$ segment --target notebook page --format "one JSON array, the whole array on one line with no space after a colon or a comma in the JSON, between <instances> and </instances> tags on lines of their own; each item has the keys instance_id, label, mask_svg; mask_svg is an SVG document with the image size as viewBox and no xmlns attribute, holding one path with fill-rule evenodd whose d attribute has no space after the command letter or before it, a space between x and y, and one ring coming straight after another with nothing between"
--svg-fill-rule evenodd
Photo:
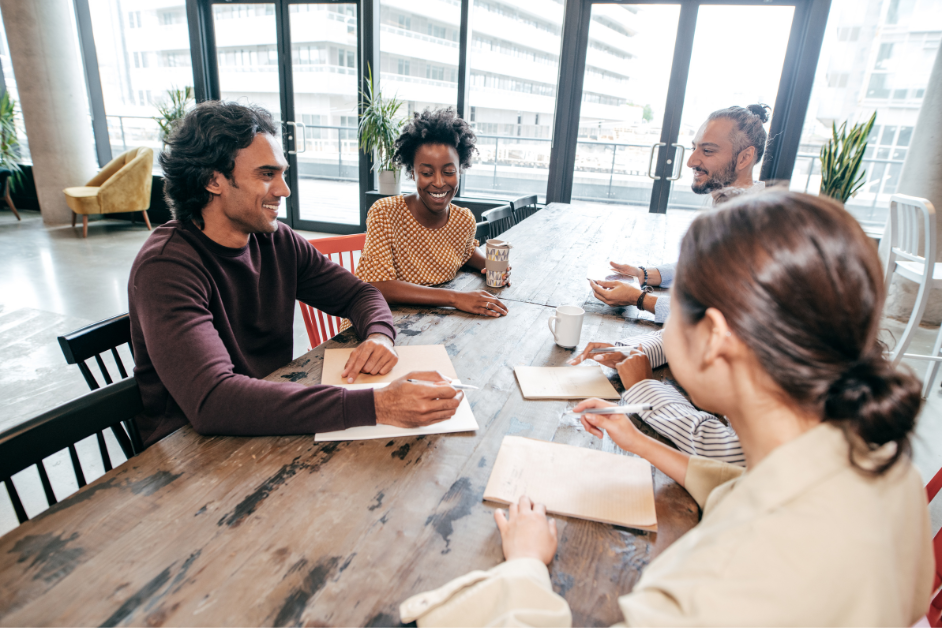
<instances>
[{"instance_id":1,"label":"notebook page","mask_svg":"<svg viewBox=\"0 0 942 628\"><path fill-rule=\"evenodd\" d=\"M354 383L361 384L388 383L413 371L431 371L435 370L452 379L458 378L444 345L409 345L394 347L399 357L398 362L387 375L377 375L359 374ZM353 347L342 349L326 349L324 357L321 384L338 386L347 384L341 374L349 356L354 351Z\"/></svg>"},{"instance_id":2,"label":"notebook page","mask_svg":"<svg viewBox=\"0 0 942 628\"><path fill-rule=\"evenodd\" d=\"M651 464L643 459L515 436L505 436L484 492L484 499L504 504L515 503L524 495L546 506L549 513L651 531L657 531Z\"/></svg>"},{"instance_id":3,"label":"notebook page","mask_svg":"<svg viewBox=\"0 0 942 628\"><path fill-rule=\"evenodd\" d=\"M593 397L618 400L620 396L603 372L600 365L591 365L555 367L515 366L514 371L523 395L525 399L583 399Z\"/></svg>"},{"instance_id":4,"label":"notebook page","mask_svg":"<svg viewBox=\"0 0 942 628\"><path fill-rule=\"evenodd\" d=\"M315 442L365 440L394 438L412 436L476 431L478 426L469 403L467 395L477 391L462 391L464 397L458 407L455 415L447 420L426 426L414 428L405 428L381 424L370 426L361 426L335 431L319 433L315 434ZM357 390L369 388L380 388L388 385L384 383L376 384L361 384L343 385L342 388Z\"/></svg>"}]
</instances>

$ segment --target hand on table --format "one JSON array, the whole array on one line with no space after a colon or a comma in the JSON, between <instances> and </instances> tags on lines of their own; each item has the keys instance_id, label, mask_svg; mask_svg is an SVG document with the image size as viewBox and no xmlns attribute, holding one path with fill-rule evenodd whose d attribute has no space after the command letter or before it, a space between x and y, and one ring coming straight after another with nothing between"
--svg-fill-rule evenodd
<instances>
[{"instance_id":1,"label":"hand on table","mask_svg":"<svg viewBox=\"0 0 942 628\"><path fill-rule=\"evenodd\" d=\"M597 280L590 279L589 281L596 298L606 304L612 306L620 306L635 305L642 292L640 289L626 282Z\"/></svg>"},{"instance_id":2,"label":"hand on table","mask_svg":"<svg viewBox=\"0 0 942 628\"><path fill-rule=\"evenodd\" d=\"M494 295L485 290L479 290L468 292L457 292L454 305L458 309L470 313L484 316L497 317L506 316L508 312L507 307Z\"/></svg>"},{"instance_id":3,"label":"hand on table","mask_svg":"<svg viewBox=\"0 0 942 628\"><path fill-rule=\"evenodd\" d=\"M638 267L626 264L621 264L611 261L609 263L612 269L622 275L634 277L639 281L639 284L644 282L644 272ZM648 272L648 285L655 286L659 286L661 282L661 278L660 271L656 268L647 268Z\"/></svg>"},{"instance_id":4,"label":"hand on table","mask_svg":"<svg viewBox=\"0 0 942 628\"><path fill-rule=\"evenodd\" d=\"M622 449L629 452L636 453L635 449L644 436L626 415L603 415L587 414L581 416L582 425L589 433L599 438L603 438L603 430L608 433L612 440ZM595 398L591 398L581 402L573 408L573 412L579 412L587 409L613 407L617 404Z\"/></svg>"},{"instance_id":5,"label":"hand on table","mask_svg":"<svg viewBox=\"0 0 942 628\"><path fill-rule=\"evenodd\" d=\"M639 349L634 348L631 354L619 361L615 367L618 373L625 390L628 390L637 383L645 379L654 379L653 373L649 359L645 353ZM622 358L620 354L615 354Z\"/></svg>"},{"instance_id":6,"label":"hand on table","mask_svg":"<svg viewBox=\"0 0 942 628\"><path fill-rule=\"evenodd\" d=\"M577 365L588 359L590 359L610 368L616 368L617 363L624 359L624 355L620 353L608 353L593 355L589 355L593 349L602 348L613 347L614 345L608 343L594 342L588 344L582 353L570 359L567 363L571 365ZM626 347L624 351L630 351Z\"/></svg>"},{"instance_id":7,"label":"hand on table","mask_svg":"<svg viewBox=\"0 0 942 628\"><path fill-rule=\"evenodd\" d=\"M542 504L533 504L528 497L522 496L518 503L509 505L509 520L502 509L495 510L494 517L501 536L503 552L507 561L519 558L534 558L548 565L554 557L558 542L556 521L546 517L546 507Z\"/></svg>"},{"instance_id":8,"label":"hand on table","mask_svg":"<svg viewBox=\"0 0 942 628\"><path fill-rule=\"evenodd\" d=\"M410 373L391 382L387 387L373 389L377 423L409 428L425 426L451 418L455 413L464 395L450 386L450 379L435 371L419 371ZM409 379L425 380L422 383L409 383Z\"/></svg>"},{"instance_id":9,"label":"hand on table","mask_svg":"<svg viewBox=\"0 0 942 628\"><path fill-rule=\"evenodd\" d=\"M398 361L398 355L395 350L392 339L381 333L372 333L350 354L341 374L341 378L346 378L348 383L353 383L359 373L376 374L384 375L390 372Z\"/></svg>"},{"instance_id":10,"label":"hand on table","mask_svg":"<svg viewBox=\"0 0 942 628\"><path fill-rule=\"evenodd\" d=\"M644 273L640 268L630 265L617 263L611 260L609 263L612 269L621 275L633 277L638 279L639 284L644 281Z\"/></svg>"}]
</instances>

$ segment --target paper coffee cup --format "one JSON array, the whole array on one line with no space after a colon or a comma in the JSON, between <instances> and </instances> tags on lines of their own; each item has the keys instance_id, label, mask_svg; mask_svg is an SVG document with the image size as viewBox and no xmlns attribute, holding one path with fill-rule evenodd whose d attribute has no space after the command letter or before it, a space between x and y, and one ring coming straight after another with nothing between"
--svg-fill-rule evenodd
<instances>
[{"instance_id":1,"label":"paper coffee cup","mask_svg":"<svg viewBox=\"0 0 942 628\"><path fill-rule=\"evenodd\" d=\"M490 287L501 287L505 286L508 278L507 273L509 265L509 252L512 247L510 243L505 241L494 239L488 239L486 243L486 284Z\"/></svg>"}]
</instances>

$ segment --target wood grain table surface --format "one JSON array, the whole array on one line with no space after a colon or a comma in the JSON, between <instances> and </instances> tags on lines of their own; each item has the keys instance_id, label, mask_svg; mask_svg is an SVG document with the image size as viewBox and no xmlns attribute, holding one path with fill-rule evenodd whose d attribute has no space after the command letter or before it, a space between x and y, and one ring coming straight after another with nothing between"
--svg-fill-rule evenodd
<instances>
[{"instance_id":1,"label":"wood grain table surface","mask_svg":"<svg viewBox=\"0 0 942 628\"><path fill-rule=\"evenodd\" d=\"M450 309L399 307L393 309L399 344L444 344L462 381L482 387L467 394L480 428L474 433L316 444L313 437L204 437L185 427L0 539L0 625L397 625L399 602L474 569L489 569L502 560L499 536L492 517L495 506L481 498L503 437L510 434L618 452L612 441L592 438L567 411L575 402L523 400L511 370L516 365L562 366L573 352L556 346L546 326L554 305L581 304L587 310L580 347L593 340L611 340L657 328L634 318L635 308L610 308L592 298L585 274L612 259L653 264L673 259L692 214L655 215L604 205L552 204L503 235L511 242L512 286L499 290L510 315L490 320ZM630 590L650 560L698 522L698 508L684 489L656 470L654 477L658 532L652 533L559 517L559 550L550 568L554 589L570 601L575 625L607 625L622 620L615 599ZM268 380L319 384L325 349L357 344L350 330L269 375ZM465 290L485 286L482 277L464 272L450 284ZM621 391L615 371L605 370Z\"/></svg>"}]
</instances>

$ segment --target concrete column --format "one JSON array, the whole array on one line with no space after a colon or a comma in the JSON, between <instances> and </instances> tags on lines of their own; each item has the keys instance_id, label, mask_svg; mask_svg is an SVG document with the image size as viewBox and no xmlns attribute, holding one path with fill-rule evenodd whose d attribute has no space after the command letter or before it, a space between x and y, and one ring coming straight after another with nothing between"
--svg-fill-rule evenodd
<instances>
[{"instance_id":1,"label":"concrete column","mask_svg":"<svg viewBox=\"0 0 942 628\"><path fill-rule=\"evenodd\" d=\"M19 93L33 166L33 171L43 220L46 225L71 223L71 211L66 204L63 188L83 185L98 172L88 110L88 98L76 32L73 24L71 0L0 0L0 4Z\"/></svg>"},{"instance_id":2,"label":"concrete column","mask_svg":"<svg viewBox=\"0 0 942 628\"><path fill-rule=\"evenodd\" d=\"M897 192L903 194L929 199L937 213L937 261L942 261L942 47L940 47L935 60L909 148L901 171ZM916 284L895 276L889 290L885 311L888 316L908 319L913 307L917 290ZM937 290L932 293L922 321L928 324L939 324L942 320L942 291ZM880 250L884 261L888 250L888 241L882 240Z\"/></svg>"}]
</instances>

